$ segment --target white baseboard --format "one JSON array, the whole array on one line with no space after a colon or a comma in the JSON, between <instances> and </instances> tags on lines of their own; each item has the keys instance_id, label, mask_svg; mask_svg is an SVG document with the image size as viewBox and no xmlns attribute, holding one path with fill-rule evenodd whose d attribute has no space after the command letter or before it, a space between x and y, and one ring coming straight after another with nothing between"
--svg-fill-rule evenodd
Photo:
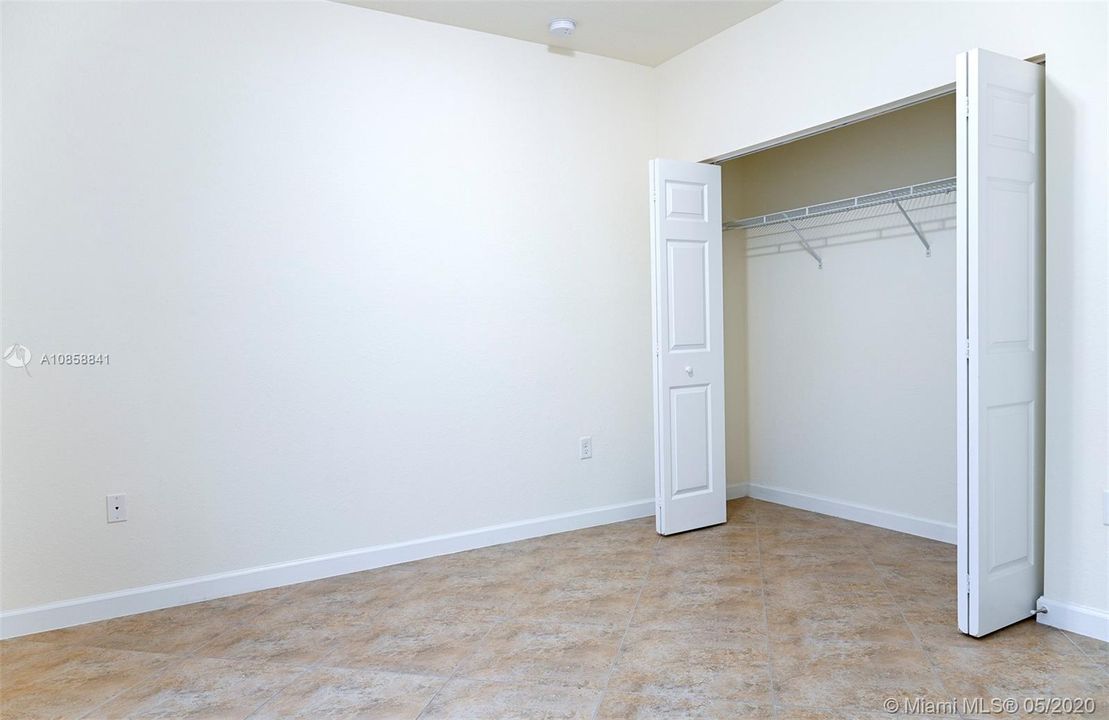
<instances>
[{"instance_id":1,"label":"white baseboard","mask_svg":"<svg viewBox=\"0 0 1109 720\"><path fill-rule=\"evenodd\" d=\"M653 516L655 509L654 499L636 501L547 516L399 543L377 546L113 592L0 613L0 638L14 637L217 598L303 582L509 542L643 517Z\"/></svg>"},{"instance_id":2,"label":"white baseboard","mask_svg":"<svg viewBox=\"0 0 1109 720\"><path fill-rule=\"evenodd\" d=\"M955 525L835 499L757 484L749 483L748 490L750 497L787 506L819 513L952 544L956 542L956 529Z\"/></svg>"},{"instance_id":3,"label":"white baseboard","mask_svg":"<svg viewBox=\"0 0 1109 720\"><path fill-rule=\"evenodd\" d=\"M504 543L654 515L654 499L643 500L548 516L400 543L377 546L101 594L0 613L0 638L9 638L123 616L303 582ZM836 500L754 484L739 483L726 486L728 500L750 495L755 498L947 542L955 542L954 526ZM1078 628L1072 631L1090 635Z\"/></svg>"},{"instance_id":4,"label":"white baseboard","mask_svg":"<svg viewBox=\"0 0 1109 720\"><path fill-rule=\"evenodd\" d=\"M1037 608L1045 608L1048 612L1037 614L1037 622L1069 632L1094 638L1109 643L1109 612L1089 607L1062 602L1041 596L1037 603Z\"/></svg>"},{"instance_id":5,"label":"white baseboard","mask_svg":"<svg viewBox=\"0 0 1109 720\"><path fill-rule=\"evenodd\" d=\"M726 496L728 500L732 500L748 496L749 492L749 484L745 482L743 483L729 484L726 488Z\"/></svg>"}]
</instances>

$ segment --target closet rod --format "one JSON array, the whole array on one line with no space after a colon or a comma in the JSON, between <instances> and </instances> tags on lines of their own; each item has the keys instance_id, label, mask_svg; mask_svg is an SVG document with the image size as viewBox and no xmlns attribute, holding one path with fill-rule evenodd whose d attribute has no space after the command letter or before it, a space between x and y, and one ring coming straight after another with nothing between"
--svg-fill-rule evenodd
<instances>
[{"instance_id":1,"label":"closet rod","mask_svg":"<svg viewBox=\"0 0 1109 720\"><path fill-rule=\"evenodd\" d=\"M738 220L724 221L723 230L746 229L764 227L784 223L815 217L821 217L866 207L888 204L896 204L903 214L902 202L922 197L952 192L957 189L956 178L948 178L939 180L908 186L785 211ZM930 245L910 219L910 223L926 248L930 253Z\"/></svg>"}]
</instances>

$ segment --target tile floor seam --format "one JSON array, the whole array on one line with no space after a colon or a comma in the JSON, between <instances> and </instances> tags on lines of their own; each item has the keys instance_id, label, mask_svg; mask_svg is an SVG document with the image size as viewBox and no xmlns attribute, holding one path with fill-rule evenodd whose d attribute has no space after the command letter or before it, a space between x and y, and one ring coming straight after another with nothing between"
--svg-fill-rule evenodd
<instances>
[{"instance_id":1,"label":"tile floor seam","mask_svg":"<svg viewBox=\"0 0 1109 720\"><path fill-rule=\"evenodd\" d=\"M332 672L356 672L379 673L415 677L433 678L439 680L448 680L452 675L432 671L428 672L390 667L366 666L340 665L322 663L311 668L315 671Z\"/></svg>"},{"instance_id":2,"label":"tile floor seam","mask_svg":"<svg viewBox=\"0 0 1109 720\"><path fill-rule=\"evenodd\" d=\"M95 650L102 650L124 652L135 652L152 654L165 655L181 658L191 657L200 648L208 644L218 637L218 634L198 644L191 650L186 652L148 649L137 649L126 647L119 647L95 644L84 641L74 641L43 639L37 639L32 641L54 646ZM59 629L60 630L106 622L122 618L131 617L130 615L107 619ZM6 639L11 640L27 639L35 637L38 633ZM48 630L41 634L49 634L57 630ZM159 610L149 612L160 612Z\"/></svg>"},{"instance_id":3,"label":"tile floor seam","mask_svg":"<svg viewBox=\"0 0 1109 720\"><path fill-rule=\"evenodd\" d=\"M210 639L201 643L189 653L183 655L184 659L195 657L238 662L242 659L223 655L201 655L200 652L209 645L213 644L232 630L228 630L217 633ZM255 661L264 664L273 664L311 670L327 667L323 662L328 658L337 653L339 649L335 648L324 653L317 661L308 663L284 663L271 660ZM355 574L372 571L360 571L325 577L313 582L323 581ZM372 615L372 619L376 619L393 605L385 605ZM290 602L280 603L281 609L287 609L290 605L295 604L295 598L282 598ZM373 620L365 622L349 622L344 625L369 626ZM415 581L410 580L408 584L414 585ZM296 591L291 589L289 593L291 595ZM382 566L387 568L392 566Z\"/></svg>"},{"instance_id":4,"label":"tile floor seam","mask_svg":"<svg viewBox=\"0 0 1109 720\"><path fill-rule=\"evenodd\" d=\"M487 632L468 655L459 662L457 668L461 669L465 661L470 659L480 649L481 645L498 626L509 625L513 623L531 626L554 624L561 627L593 631L610 627L612 623L594 623L577 620L565 620L557 619L540 621L532 619L523 619L515 616L499 619ZM548 681L523 679L499 674L485 677L478 677L456 672L450 678L454 679L457 674L460 679L513 686L541 687L551 689L597 689L602 686L586 687L570 682L552 680ZM621 643L618 647L618 653L630 627L634 612L634 607L629 613L621 638ZM641 587L637 592L637 601L646 583L646 573Z\"/></svg>"},{"instance_id":5,"label":"tile floor seam","mask_svg":"<svg viewBox=\"0 0 1109 720\"><path fill-rule=\"evenodd\" d=\"M766 590L766 574L761 549L761 542L759 530L759 514L756 507L754 514L755 542L756 555L760 578L760 591L762 599L763 617L767 663L767 673L769 684L768 692L772 713L776 718L779 714L779 700L776 688L774 669L774 655L769 620L769 613Z\"/></svg>"},{"instance_id":6,"label":"tile floor seam","mask_svg":"<svg viewBox=\"0 0 1109 720\"><path fill-rule=\"evenodd\" d=\"M191 652L181 655L181 659L188 659L195 658L202 659L206 658L224 660L235 660L232 658L226 658L218 656L200 655L201 651L209 645L214 643L231 630L225 630L217 633L212 637L196 646Z\"/></svg>"},{"instance_id":7,"label":"tile floor seam","mask_svg":"<svg viewBox=\"0 0 1109 720\"><path fill-rule=\"evenodd\" d=\"M83 720L91 717L93 712L102 708L112 701L120 697L124 693L139 687L141 683L160 678L172 669L168 665L160 670L154 671L149 675L124 687L77 716L77 720ZM169 658L185 659L189 656L174 652L156 652L152 650L125 650L118 648L104 648L96 646L82 645L78 642L71 643L63 642L48 642L47 645L58 645L69 648L79 648L85 650L120 652L130 652L143 653L143 655L157 655Z\"/></svg>"},{"instance_id":8,"label":"tile floor seam","mask_svg":"<svg viewBox=\"0 0 1109 720\"><path fill-rule=\"evenodd\" d=\"M92 713L107 705L118 697L148 681L154 680L161 677L170 671L171 667L168 663L167 666L161 670L156 672L149 676L136 681L136 682L121 689L106 699L102 702L95 705L84 713L77 716L78 720L82 720L93 717ZM167 656L172 657L172 655L166 654Z\"/></svg>"},{"instance_id":9,"label":"tile floor seam","mask_svg":"<svg viewBox=\"0 0 1109 720\"><path fill-rule=\"evenodd\" d=\"M326 664L326 660L338 653L339 649L336 647L323 654L320 659L310 665L314 669L320 669L330 667ZM377 618L387 610L391 605L379 609L373 616L373 620ZM350 625L365 626L371 626L372 622L364 623L349 623ZM341 669L343 666L333 666Z\"/></svg>"},{"instance_id":10,"label":"tile floor seam","mask_svg":"<svg viewBox=\"0 0 1109 720\"><path fill-rule=\"evenodd\" d=\"M876 576L884 592L897 609L898 614L912 635L916 644L926 659L933 676L943 691L946 697L954 697L949 691L931 651L923 642L913 625L908 620L904 612L902 605L893 594L866 547L861 540L857 542L859 547ZM960 712L957 717L964 719L964 715Z\"/></svg>"},{"instance_id":11,"label":"tile floor seam","mask_svg":"<svg viewBox=\"0 0 1109 720\"><path fill-rule=\"evenodd\" d=\"M1092 662L1097 663L1097 659L1087 651L1071 637L1070 633L1057 629L1079 652L1079 653ZM1037 618L1037 625L1040 625Z\"/></svg>"},{"instance_id":12,"label":"tile floor seam","mask_svg":"<svg viewBox=\"0 0 1109 720\"><path fill-rule=\"evenodd\" d=\"M271 701L291 687L295 685L298 680L314 670L312 667L304 667L301 671L291 678L289 682L277 689L251 711L243 716L243 720L248 720L262 710Z\"/></svg>"},{"instance_id":13,"label":"tile floor seam","mask_svg":"<svg viewBox=\"0 0 1109 720\"><path fill-rule=\"evenodd\" d=\"M93 712L102 708L120 696L124 693L139 687L142 683L160 678L172 669L169 665L152 673L121 688L100 702L96 703L89 709L76 716L77 720L84 720L91 717ZM141 655L155 655L170 658L185 659L186 657L173 652L156 652L149 650L124 650L116 648L106 648L84 645L80 643L54 642L48 642L44 645L59 646L67 648L78 648L84 650L119 652L128 652L141 653Z\"/></svg>"},{"instance_id":14,"label":"tile floor seam","mask_svg":"<svg viewBox=\"0 0 1109 720\"><path fill-rule=\"evenodd\" d=\"M465 662L471 658L488 638L491 633L499 626L507 622L508 618L499 618L492 623L488 629L474 645L468 654L461 658L454 666L451 673L424 705L414 719L418 720L424 716L435 700L450 683L459 676L459 673Z\"/></svg>"},{"instance_id":15,"label":"tile floor seam","mask_svg":"<svg viewBox=\"0 0 1109 720\"><path fill-rule=\"evenodd\" d=\"M648 582L656 559L655 552L661 544L662 539L660 535L656 535L653 544L651 558L647 563L635 600L630 612L615 654L607 672L591 716L591 720L596 720L608 691L608 687L616 667L623 652L625 642L644 590Z\"/></svg>"},{"instance_id":16,"label":"tile floor seam","mask_svg":"<svg viewBox=\"0 0 1109 720\"><path fill-rule=\"evenodd\" d=\"M248 720L259 712L268 704L306 675L314 671L326 668L324 661L336 653L337 648L325 653L315 662L304 664L285 663L275 662L269 660L258 663L269 667L292 667L300 669L287 683L278 688L251 711L243 716L243 720ZM191 651L180 656L183 659L212 659L225 662L240 662L237 658L227 657L216 655L211 656L199 654L205 647L214 643L226 635L229 630L216 633L213 637L199 644ZM373 615L374 619L384 612L386 608L382 607ZM291 603L281 603L282 607L287 608ZM283 598L294 602L296 598ZM358 573L347 573L351 575ZM331 578L321 578L326 580Z\"/></svg>"}]
</instances>

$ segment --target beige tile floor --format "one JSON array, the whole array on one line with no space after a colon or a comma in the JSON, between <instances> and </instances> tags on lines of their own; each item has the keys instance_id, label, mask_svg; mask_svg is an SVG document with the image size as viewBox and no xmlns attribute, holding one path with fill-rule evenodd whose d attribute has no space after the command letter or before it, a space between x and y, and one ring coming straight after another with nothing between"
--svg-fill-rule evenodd
<instances>
[{"instance_id":1,"label":"beige tile floor","mask_svg":"<svg viewBox=\"0 0 1109 720\"><path fill-rule=\"evenodd\" d=\"M768 718L824 720L884 718L882 702L892 698L1092 697L1098 702L1093 718L1109 718L1109 645L1025 622L982 640L967 639L955 630L955 552L951 546L749 499L730 502L728 524L671 538L657 537L650 519L611 525L0 642L0 718L478 718Z\"/></svg>"}]
</instances>

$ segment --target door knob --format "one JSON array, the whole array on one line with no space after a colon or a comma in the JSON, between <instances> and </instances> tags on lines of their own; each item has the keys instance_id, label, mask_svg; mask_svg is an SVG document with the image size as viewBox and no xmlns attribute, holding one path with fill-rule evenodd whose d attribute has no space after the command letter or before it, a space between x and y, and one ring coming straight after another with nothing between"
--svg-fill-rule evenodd
<instances>
[{"instance_id":1,"label":"door knob","mask_svg":"<svg viewBox=\"0 0 1109 720\"><path fill-rule=\"evenodd\" d=\"M692 377L693 375L693 368L690 366L685 366L684 370L688 376Z\"/></svg>"}]
</instances>

